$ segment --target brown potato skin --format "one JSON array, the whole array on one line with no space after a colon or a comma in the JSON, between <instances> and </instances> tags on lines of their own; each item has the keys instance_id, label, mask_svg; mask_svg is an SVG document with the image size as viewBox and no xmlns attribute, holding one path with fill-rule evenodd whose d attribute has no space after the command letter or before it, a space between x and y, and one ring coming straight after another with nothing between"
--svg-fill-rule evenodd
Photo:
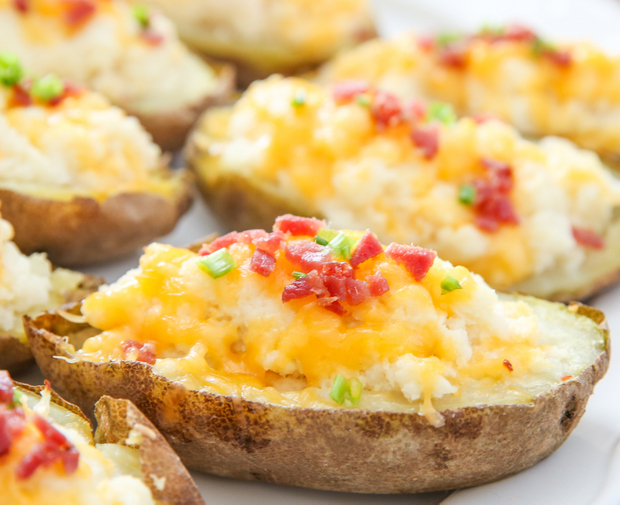
<instances>
[{"instance_id":1,"label":"brown potato skin","mask_svg":"<svg viewBox=\"0 0 620 505\"><path fill-rule=\"evenodd\" d=\"M566 382L524 404L480 406L444 411L445 425L436 429L423 417L415 413L383 412L341 408L317 410L277 406L187 389L182 385L153 373L151 365L127 361L100 363L81 361L71 363L53 356L73 356L64 339L89 326L71 323L53 312L25 321L29 340L38 363L45 375L60 392L89 412L98 398L104 394L130 399L160 430L188 467L228 477L329 490L365 493L411 493L467 487L493 481L527 468L555 451L565 440L581 418L594 385L606 372L609 362L608 348L578 378ZM608 347L609 342L603 313L574 303L570 309L593 319L605 333ZM528 426L528 436L524 437L523 426Z\"/></svg>"},{"instance_id":2,"label":"brown potato skin","mask_svg":"<svg viewBox=\"0 0 620 505\"><path fill-rule=\"evenodd\" d=\"M181 189L172 199L150 193L123 193L112 196L100 202L90 198L76 197L69 201L63 201L33 197L4 189L0 189L0 201L2 205L2 216L13 225L15 232L14 241L23 253L28 255L34 252L46 252L51 262L59 266L81 266L114 259L127 255L156 238L170 232L180 218L189 208L193 197L190 177L184 174Z\"/></svg>"}]
</instances>

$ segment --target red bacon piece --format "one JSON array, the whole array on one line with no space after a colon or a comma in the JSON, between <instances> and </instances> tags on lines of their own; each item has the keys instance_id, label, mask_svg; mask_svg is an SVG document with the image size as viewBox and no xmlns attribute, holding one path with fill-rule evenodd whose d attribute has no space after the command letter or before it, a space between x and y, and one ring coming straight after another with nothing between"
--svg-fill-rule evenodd
<instances>
[{"instance_id":1,"label":"red bacon piece","mask_svg":"<svg viewBox=\"0 0 620 505\"><path fill-rule=\"evenodd\" d=\"M418 122L424 120L426 117L428 109L427 104L422 101L418 100L409 100L403 107L403 113L406 119L413 122Z\"/></svg>"},{"instance_id":2,"label":"red bacon piece","mask_svg":"<svg viewBox=\"0 0 620 505\"><path fill-rule=\"evenodd\" d=\"M96 7L95 3L91 0L64 0L65 10L64 17L66 23L71 26L77 26L85 22L95 13Z\"/></svg>"},{"instance_id":3,"label":"red bacon piece","mask_svg":"<svg viewBox=\"0 0 620 505\"><path fill-rule=\"evenodd\" d=\"M345 281L347 279L343 277L339 277L332 275L325 275L322 279L324 285L328 291L330 296L335 298L341 301L346 301L347 297L347 293Z\"/></svg>"},{"instance_id":4,"label":"red bacon piece","mask_svg":"<svg viewBox=\"0 0 620 505\"><path fill-rule=\"evenodd\" d=\"M137 354L135 360L147 363L151 365L155 363L155 348L154 344L150 342L144 343L144 344L131 339L127 339L121 343L121 349L126 357L137 351Z\"/></svg>"},{"instance_id":5,"label":"red bacon piece","mask_svg":"<svg viewBox=\"0 0 620 505\"><path fill-rule=\"evenodd\" d=\"M260 229L253 229L247 230L239 233L239 241L246 244L254 244L256 240L263 238L267 236L267 231Z\"/></svg>"},{"instance_id":6,"label":"red bacon piece","mask_svg":"<svg viewBox=\"0 0 620 505\"><path fill-rule=\"evenodd\" d=\"M314 218L310 218L295 216L290 214L286 214L277 218L273 228L274 232L289 233L294 236L315 236L319 230L326 227L326 225L324 221Z\"/></svg>"},{"instance_id":7,"label":"red bacon piece","mask_svg":"<svg viewBox=\"0 0 620 505\"><path fill-rule=\"evenodd\" d=\"M250 264L250 270L262 276L267 277L272 273L275 268L276 264L276 260L275 256L268 252L256 249L253 254Z\"/></svg>"},{"instance_id":8,"label":"red bacon piece","mask_svg":"<svg viewBox=\"0 0 620 505\"><path fill-rule=\"evenodd\" d=\"M13 5L16 10L21 13L27 13L29 9L29 5L28 0L13 0Z\"/></svg>"},{"instance_id":9,"label":"red bacon piece","mask_svg":"<svg viewBox=\"0 0 620 505\"><path fill-rule=\"evenodd\" d=\"M572 233L577 243L586 247L596 249L601 249L605 248L605 243L603 238L594 231L582 228L572 226Z\"/></svg>"},{"instance_id":10,"label":"red bacon piece","mask_svg":"<svg viewBox=\"0 0 620 505\"><path fill-rule=\"evenodd\" d=\"M340 278L353 277L353 270L350 264L346 262L338 262L330 261L332 262L327 262L322 265L321 274L328 276L335 276Z\"/></svg>"},{"instance_id":11,"label":"red bacon piece","mask_svg":"<svg viewBox=\"0 0 620 505\"><path fill-rule=\"evenodd\" d=\"M13 95L11 101L13 106L19 106L26 107L32 105L32 99L29 92L30 82L27 82L22 84L18 83L13 86Z\"/></svg>"},{"instance_id":12,"label":"red bacon piece","mask_svg":"<svg viewBox=\"0 0 620 505\"><path fill-rule=\"evenodd\" d=\"M354 267L384 252L382 245L375 235L370 232L370 230L367 230L360 240L359 240L350 260L350 264Z\"/></svg>"},{"instance_id":13,"label":"red bacon piece","mask_svg":"<svg viewBox=\"0 0 620 505\"><path fill-rule=\"evenodd\" d=\"M382 272L378 272L365 278L368 285L370 294L373 297L377 297L382 295L389 291L389 284L387 280L381 273Z\"/></svg>"},{"instance_id":14,"label":"red bacon piece","mask_svg":"<svg viewBox=\"0 0 620 505\"><path fill-rule=\"evenodd\" d=\"M338 300L333 298L319 298L318 301L319 305L320 305L327 310L331 311L340 316L343 316L346 312L344 308Z\"/></svg>"},{"instance_id":15,"label":"red bacon piece","mask_svg":"<svg viewBox=\"0 0 620 505\"><path fill-rule=\"evenodd\" d=\"M332 89L333 96L336 102L341 103L347 103L353 101L357 95L365 93L370 90L370 85L367 81L359 80L347 80L335 84Z\"/></svg>"},{"instance_id":16,"label":"red bacon piece","mask_svg":"<svg viewBox=\"0 0 620 505\"><path fill-rule=\"evenodd\" d=\"M274 233L265 234L265 236L254 239L253 242L257 250L261 250L270 253L274 255L276 251L280 250L283 246L285 242L285 235L281 232L272 232Z\"/></svg>"},{"instance_id":17,"label":"red bacon piece","mask_svg":"<svg viewBox=\"0 0 620 505\"><path fill-rule=\"evenodd\" d=\"M350 305L358 305L370 298L370 293L368 285L366 282L349 278L348 277L345 281L346 290L347 294L347 300Z\"/></svg>"},{"instance_id":18,"label":"red bacon piece","mask_svg":"<svg viewBox=\"0 0 620 505\"><path fill-rule=\"evenodd\" d=\"M500 120L499 118L491 114L487 113L482 113L475 115L471 116L471 120L472 119L479 125L487 122L493 120Z\"/></svg>"},{"instance_id":19,"label":"red bacon piece","mask_svg":"<svg viewBox=\"0 0 620 505\"><path fill-rule=\"evenodd\" d=\"M422 281L431 267L437 255L435 251L414 246L410 246L391 243L385 251L386 256L392 259L403 266L414 279L419 282Z\"/></svg>"},{"instance_id":20,"label":"red bacon piece","mask_svg":"<svg viewBox=\"0 0 620 505\"><path fill-rule=\"evenodd\" d=\"M154 31L149 29L145 29L140 34L143 40L150 45L155 46L162 44L165 39L163 34Z\"/></svg>"},{"instance_id":21,"label":"red bacon piece","mask_svg":"<svg viewBox=\"0 0 620 505\"><path fill-rule=\"evenodd\" d=\"M489 182L492 188L502 193L507 193L512 189L514 181L513 180L512 168L508 163L501 161L488 158L482 158L481 161L482 165L488 170Z\"/></svg>"},{"instance_id":22,"label":"red bacon piece","mask_svg":"<svg viewBox=\"0 0 620 505\"><path fill-rule=\"evenodd\" d=\"M425 159L430 160L436 156L439 148L439 129L435 126L428 126L426 127L422 127L414 128L411 132L411 138L415 146L420 149Z\"/></svg>"},{"instance_id":23,"label":"red bacon piece","mask_svg":"<svg viewBox=\"0 0 620 505\"><path fill-rule=\"evenodd\" d=\"M403 120L403 112L401 103L398 97L390 93L383 91L378 91L373 98L371 111L377 125L381 129L396 125Z\"/></svg>"},{"instance_id":24,"label":"red bacon piece","mask_svg":"<svg viewBox=\"0 0 620 505\"><path fill-rule=\"evenodd\" d=\"M25 426L25 418L23 408L19 407L13 409L9 409L2 405L0 408L0 457L8 453L15 437L17 437L23 430Z\"/></svg>"},{"instance_id":25,"label":"red bacon piece","mask_svg":"<svg viewBox=\"0 0 620 505\"><path fill-rule=\"evenodd\" d=\"M516 24L512 24L507 27L502 35L499 37L504 40L513 41L530 42L536 39L537 35L533 31L528 28L521 25Z\"/></svg>"},{"instance_id":26,"label":"red bacon piece","mask_svg":"<svg viewBox=\"0 0 620 505\"><path fill-rule=\"evenodd\" d=\"M13 399L14 391L13 393L14 384L8 372L0 369L0 404L8 404L12 403Z\"/></svg>"},{"instance_id":27,"label":"red bacon piece","mask_svg":"<svg viewBox=\"0 0 620 505\"><path fill-rule=\"evenodd\" d=\"M285 303L295 299L304 298L313 294L312 288L310 283L307 277L303 277L286 286L285 287L282 294L282 299L283 303Z\"/></svg>"},{"instance_id":28,"label":"red bacon piece","mask_svg":"<svg viewBox=\"0 0 620 505\"><path fill-rule=\"evenodd\" d=\"M457 46L458 47L449 46L441 50L438 57L440 64L455 69L459 70L465 68L467 61L467 57L464 48Z\"/></svg>"},{"instance_id":29,"label":"red bacon piece","mask_svg":"<svg viewBox=\"0 0 620 505\"><path fill-rule=\"evenodd\" d=\"M305 241L301 240L290 243L285 250L286 258L292 263L296 264L305 272L309 272L312 270L321 270L323 264L333 259L331 254L327 248L313 242Z\"/></svg>"},{"instance_id":30,"label":"red bacon piece","mask_svg":"<svg viewBox=\"0 0 620 505\"><path fill-rule=\"evenodd\" d=\"M228 247L233 244L238 242L240 239L238 232L234 231L217 238L209 244L204 244L199 253L199 255L204 256L208 255L220 249Z\"/></svg>"},{"instance_id":31,"label":"red bacon piece","mask_svg":"<svg viewBox=\"0 0 620 505\"><path fill-rule=\"evenodd\" d=\"M560 67L566 67L570 66L573 60L570 52L565 49L560 50L548 50L543 52L543 56L545 57L554 64Z\"/></svg>"},{"instance_id":32,"label":"red bacon piece","mask_svg":"<svg viewBox=\"0 0 620 505\"><path fill-rule=\"evenodd\" d=\"M433 37L427 36L422 36L417 39L417 44L420 49L426 52L430 52L435 46L435 41Z\"/></svg>"}]
</instances>

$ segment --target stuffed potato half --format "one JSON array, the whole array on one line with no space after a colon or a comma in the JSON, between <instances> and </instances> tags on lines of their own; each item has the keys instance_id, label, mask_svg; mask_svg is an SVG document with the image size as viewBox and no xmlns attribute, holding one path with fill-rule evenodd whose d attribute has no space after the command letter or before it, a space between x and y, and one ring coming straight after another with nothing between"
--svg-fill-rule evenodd
<instances>
[{"instance_id":1,"label":"stuffed potato half","mask_svg":"<svg viewBox=\"0 0 620 505\"><path fill-rule=\"evenodd\" d=\"M393 243L385 249L371 233L337 232L318 220L283 216L272 233L257 230L224 236L196 252L155 244L146 249L140 268L73 308L71 317L53 311L25 322L33 352L42 371L62 393L88 411L103 393L132 400L157 426L189 467L225 476L339 491L382 493L417 492L477 485L518 472L552 453L566 439L582 415L594 385L607 370L609 341L602 313L575 303L568 307L527 297L499 296L476 275L436 258L434 251Z\"/></svg>"},{"instance_id":2,"label":"stuffed potato half","mask_svg":"<svg viewBox=\"0 0 620 505\"><path fill-rule=\"evenodd\" d=\"M46 386L33 386L12 382L6 371L0 371L0 387L2 398L0 405L0 418L3 422L2 458L0 472L4 499L15 505L46 503L52 505L60 504L119 505L199 505L204 504L189 474L171 448L148 419L129 401L103 397L97 403L95 410L98 427L94 435L90 422L78 407L65 401Z\"/></svg>"},{"instance_id":3,"label":"stuffed potato half","mask_svg":"<svg viewBox=\"0 0 620 505\"><path fill-rule=\"evenodd\" d=\"M265 226L283 211L323 217L338 227L357 229L369 227L385 242L415 243L435 250L446 259L474 270L500 291L512 290L554 300L579 300L616 281L620 268L620 185L593 153L579 149L564 139L549 137L537 143L524 139L511 126L496 120L456 119L450 107L440 102L406 101L361 81L345 81L326 89L301 80L275 77L252 85L236 105L210 111L199 122L186 147L187 162L198 176L199 186L216 214L233 229Z\"/></svg>"}]
</instances>

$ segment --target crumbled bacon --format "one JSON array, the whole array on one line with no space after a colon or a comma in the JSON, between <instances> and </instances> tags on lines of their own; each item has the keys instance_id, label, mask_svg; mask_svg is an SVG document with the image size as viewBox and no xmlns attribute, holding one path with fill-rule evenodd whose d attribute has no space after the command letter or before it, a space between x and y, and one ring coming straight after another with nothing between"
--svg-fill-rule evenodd
<instances>
[{"instance_id":1,"label":"crumbled bacon","mask_svg":"<svg viewBox=\"0 0 620 505\"><path fill-rule=\"evenodd\" d=\"M289 233L294 236L315 236L319 230L326 227L325 221L314 218L309 218L296 216L289 214L277 217L273 228L274 232Z\"/></svg>"},{"instance_id":2,"label":"crumbled bacon","mask_svg":"<svg viewBox=\"0 0 620 505\"><path fill-rule=\"evenodd\" d=\"M358 305L370 298L370 293L368 285L365 281L357 280L348 277L345 281L346 290L347 292L347 302L351 305Z\"/></svg>"},{"instance_id":3,"label":"crumbled bacon","mask_svg":"<svg viewBox=\"0 0 620 505\"><path fill-rule=\"evenodd\" d=\"M438 58L440 63L445 66L456 69L462 69L466 66L467 62L467 57L466 52L464 48L460 46L448 46L440 51Z\"/></svg>"},{"instance_id":4,"label":"crumbled bacon","mask_svg":"<svg viewBox=\"0 0 620 505\"><path fill-rule=\"evenodd\" d=\"M521 41L530 42L536 39L537 35L533 31L528 28L517 24L513 24L508 26L500 36L503 40L514 41Z\"/></svg>"},{"instance_id":5,"label":"crumbled bacon","mask_svg":"<svg viewBox=\"0 0 620 505\"><path fill-rule=\"evenodd\" d=\"M291 262L301 267L304 272L308 272L312 270L318 270L322 268L323 263L333 260L329 249L313 242L301 240L292 242L286 247L285 252L286 258Z\"/></svg>"},{"instance_id":6,"label":"crumbled bacon","mask_svg":"<svg viewBox=\"0 0 620 505\"><path fill-rule=\"evenodd\" d=\"M155 46L162 44L165 39L163 34L154 31L150 29L146 29L141 32L141 36L144 41L150 45Z\"/></svg>"},{"instance_id":7,"label":"crumbled bacon","mask_svg":"<svg viewBox=\"0 0 620 505\"><path fill-rule=\"evenodd\" d=\"M11 99L11 106L17 106L26 107L32 105L32 99L29 92L30 82L23 83L18 83L13 86L13 93Z\"/></svg>"},{"instance_id":8,"label":"crumbled bacon","mask_svg":"<svg viewBox=\"0 0 620 505\"><path fill-rule=\"evenodd\" d=\"M339 277L335 275L324 275L322 279L324 285L328 291L330 296L335 298L341 301L346 301L347 297L347 291L345 283L346 277Z\"/></svg>"},{"instance_id":9,"label":"crumbled bacon","mask_svg":"<svg viewBox=\"0 0 620 505\"><path fill-rule=\"evenodd\" d=\"M439 148L439 129L434 125L432 126L414 128L411 132L411 138L416 147L420 149L425 159L430 160L436 156Z\"/></svg>"},{"instance_id":10,"label":"crumbled bacon","mask_svg":"<svg viewBox=\"0 0 620 505\"><path fill-rule=\"evenodd\" d=\"M497 120L499 119L495 116L491 114L485 113L481 113L470 117L479 125L487 122L493 120Z\"/></svg>"},{"instance_id":11,"label":"crumbled bacon","mask_svg":"<svg viewBox=\"0 0 620 505\"><path fill-rule=\"evenodd\" d=\"M370 90L370 85L367 81L359 80L347 80L335 84L332 89L333 96L336 102L341 103L348 103L355 99L356 96L367 92Z\"/></svg>"},{"instance_id":12,"label":"crumbled bacon","mask_svg":"<svg viewBox=\"0 0 620 505\"><path fill-rule=\"evenodd\" d=\"M543 56L556 65L560 67L567 67L571 65L573 60L571 54L568 50L564 49L559 50L555 49L553 50L546 50L542 52Z\"/></svg>"},{"instance_id":13,"label":"crumbled bacon","mask_svg":"<svg viewBox=\"0 0 620 505\"><path fill-rule=\"evenodd\" d=\"M246 244L252 244L259 239L264 238L269 234L265 230L259 229L253 229L247 230L239 233L239 241Z\"/></svg>"},{"instance_id":14,"label":"crumbled bacon","mask_svg":"<svg viewBox=\"0 0 620 505\"><path fill-rule=\"evenodd\" d=\"M273 254L277 251L281 249L285 243L286 236L281 232L277 231L265 235L264 237L255 238L253 242L257 249Z\"/></svg>"},{"instance_id":15,"label":"crumbled bacon","mask_svg":"<svg viewBox=\"0 0 620 505\"><path fill-rule=\"evenodd\" d=\"M4 405L0 405L0 456L6 455L9 451L13 441L23 430L25 426L25 418L23 408L20 407L9 409Z\"/></svg>"},{"instance_id":16,"label":"crumbled bacon","mask_svg":"<svg viewBox=\"0 0 620 505\"><path fill-rule=\"evenodd\" d=\"M403 112L401 103L398 97L390 93L383 91L377 91L372 102L372 106L371 111L376 123L379 128L386 128L397 124L403 120Z\"/></svg>"},{"instance_id":17,"label":"crumbled bacon","mask_svg":"<svg viewBox=\"0 0 620 505\"><path fill-rule=\"evenodd\" d=\"M310 283L307 277L303 277L296 280L290 284L285 287L282 294L282 301L285 303L295 299L304 298L313 294L312 288Z\"/></svg>"},{"instance_id":18,"label":"crumbled bacon","mask_svg":"<svg viewBox=\"0 0 620 505\"><path fill-rule=\"evenodd\" d=\"M354 267L384 252L382 245L375 235L370 232L368 229L358 242L350 260L350 264Z\"/></svg>"},{"instance_id":19,"label":"crumbled bacon","mask_svg":"<svg viewBox=\"0 0 620 505\"><path fill-rule=\"evenodd\" d=\"M13 5L16 10L22 13L24 13L28 12L29 8L29 1L27 0L13 0Z\"/></svg>"},{"instance_id":20,"label":"crumbled bacon","mask_svg":"<svg viewBox=\"0 0 620 505\"><path fill-rule=\"evenodd\" d=\"M414 246L403 245L391 243L385 251L386 256L392 259L403 266L414 279L419 282L422 281L431 267L437 255L435 251Z\"/></svg>"},{"instance_id":21,"label":"crumbled bacon","mask_svg":"<svg viewBox=\"0 0 620 505\"><path fill-rule=\"evenodd\" d=\"M67 24L74 27L82 24L88 20L96 11L96 4L91 0L64 0L64 5L65 9L64 18Z\"/></svg>"},{"instance_id":22,"label":"crumbled bacon","mask_svg":"<svg viewBox=\"0 0 620 505\"><path fill-rule=\"evenodd\" d=\"M419 37L417 40L417 44L420 49L426 52L430 52L435 46L435 41L433 37L427 36L422 36L424 37Z\"/></svg>"},{"instance_id":23,"label":"crumbled bacon","mask_svg":"<svg viewBox=\"0 0 620 505\"><path fill-rule=\"evenodd\" d=\"M513 366L509 360L505 359L503 360L503 364L511 373L513 370Z\"/></svg>"},{"instance_id":24,"label":"crumbled bacon","mask_svg":"<svg viewBox=\"0 0 620 505\"><path fill-rule=\"evenodd\" d=\"M389 291L389 284L387 280L381 273L382 272L378 272L365 278L368 284L370 295L373 297L377 297L382 295Z\"/></svg>"},{"instance_id":25,"label":"crumbled bacon","mask_svg":"<svg viewBox=\"0 0 620 505\"><path fill-rule=\"evenodd\" d=\"M13 390L14 384L8 372L0 369L0 404L10 404L13 400Z\"/></svg>"},{"instance_id":26,"label":"crumbled bacon","mask_svg":"<svg viewBox=\"0 0 620 505\"><path fill-rule=\"evenodd\" d=\"M418 122L422 121L427 117L428 107L426 103L420 100L413 99L406 102L403 106L403 114L408 121L413 122Z\"/></svg>"},{"instance_id":27,"label":"crumbled bacon","mask_svg":"<svg viewBox=\"0 0 620 505\"><path fill-rule=\"evenodd\" d=\"M577 243L586 247L597 249L603 249L605 245L604 239L598 234L594 231L582 228L572 226L572 232L573 236Z\"/></svg>"},{"instance_id":28,"label":"crumbled bacon","mask_svg":"<svg viewBox=\"0 0 620 505\"><path fill-rule=\"evenodd\" d=\"M353 270L350 264L346 262L337 262L331 261L323 264L322 266L321 273L324 275L330 275L335 276L340 278L353 277Z\"/></svg>"},{"instance_id":29,"label":"crumbled bacon","mask_svg":"<svg viewBox=\"0 0 620 505\"><path fill-rule=\"evenodd\" d=\"M147 363L151 365L155 363L155 345L151 342L141 343L131 339L126 339L121 344L121 349L126 357L139 361Z\"/></svg>"},{"instance_id":30,"label":"crumbled bacon","mask_svg":"<svg viewBox=\"0 0 620 505\"><path fill-rule=\"evenodd\" d=\"M324 308L342 317L346 312L344 308L339 301L332 298L319 298L318 303Z\"/></svg>"},{"instance_id":31,"label":"crumbled bacon","mask_svg":"<svg viewBox=\"0 0 620 505\"><path fill-rule=\"evenodd\" d=\"M501 192L508 192L512 189L514 181L511 166L505 162L487 158L482 158L481 163L487 170L490 184L495 189Z\"/></svg>"},{"instance_id":32,"label":"crumbled bacon","mask_svg":"<svg viewBox=\"0 0 620 505\"><path fill-rule=\"evenodd\" d=\"M235 231L234 231L217 238L209 244L204 244L200 251L199 250L199 255L204 256L208 255L220 249L229 247L231 245L238 242L240 238L239 234Z\"/></svg>"},{"instance_id":33,"label":"crumbled bacon","mask_svg":"<svg viewBox=\"0 0 620 505\"><path fill-rule=\"evenodd\" d=\"M256 249L253 254L250 264L250 270L262 276L267 277L272 273L275 268L276 264L276 257L271 253Z\"/></svg>"}]
</instances>

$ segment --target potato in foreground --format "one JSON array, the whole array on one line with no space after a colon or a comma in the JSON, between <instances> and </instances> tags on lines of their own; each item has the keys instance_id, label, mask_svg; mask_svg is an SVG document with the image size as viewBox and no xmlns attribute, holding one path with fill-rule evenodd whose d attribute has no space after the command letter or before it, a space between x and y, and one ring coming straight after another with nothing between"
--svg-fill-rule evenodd
<instances>
[{"instance_id":1,"label":"potato in foreground","mask_svg":"<svg viewBox=\"0 0 620 505\"><path fill-rule=\"evenodd\" d=\"M414 243L437 251L444 258L481 274L490 285L501 291L516 291L559 301L582 299L618 280L620 269L620 184L605 168L596 155L559 138L547 138L537 143L524 139L513 128L497 120L458 119L445 103L402 100L363 81L344 81L329 89L302 80L274 77L252 85L236 105L210 111L199 121L186 150L188 162L197 175L200 186L215 213L234 230L269 226L277 215L288 212L325 218L337 228L372 229L383 242Z\"/></svg>"},{"instance_id":2,"label":"potato in foreground","mask_svg":"<svg viewBox=\"0 0 620 505\"><path fill-rule=\"evenodd\" d=\"M74 307L70 316L55 311L25 322L33 352L43 372L62 393L88 411L102 394L131 399L154 423L189 467L224 476L330 490L375 493L421 492L478 485L518 472L552 453L564 442L583 414L589 395L608 367L608 336L602 312L578 304L567 306L526 297L496 294L479 276L441 260L431 250L393 243L385 248L372 233L332 230L320 220L287 216L278 219L271 234L261 230L231 233L203 246L199 252L154 243L147 248L138 268Z\"/></svg>"},{"instance_id":3,"label":"potato in foreground","mask_svg":"<svg viewBox=\"0 0 620 505\"><path fill-rule=\"evenodd\" d=\"M0 444L0 480L3 500L14 505L40 504L139 505L205 505L187 471L164 439L138 409L128 401L104 397L96 404L95 415L99 424L94 439L90 422L77 407L63 400L47 387L13 383L6 371L0 371L0 423L3 435Z\"/></svg>"}]
</instances>

